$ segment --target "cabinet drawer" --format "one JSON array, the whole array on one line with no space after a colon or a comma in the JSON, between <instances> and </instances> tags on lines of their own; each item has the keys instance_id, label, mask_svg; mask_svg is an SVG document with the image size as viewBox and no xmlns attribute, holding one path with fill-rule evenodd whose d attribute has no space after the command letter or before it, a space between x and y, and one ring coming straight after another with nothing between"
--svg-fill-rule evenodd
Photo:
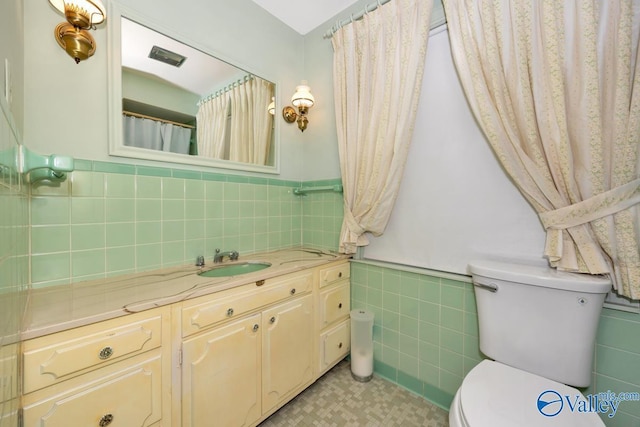
<instances>
[{"instance_id":1,"label":"cabinet drawer","mask_svg":"<svg viewBox=\"0 0 640 427\"><path fill-rule=\"evenodd\" d=\"M320 371L323 372L332 366L347 355L350 351L350 321L347 320L327 331L321 335L321 350Z\"/></svg>"},{"instance_id":2,"label":"cabinet drawer","mask_svg":"<svg viewBox=\"0 0 640 427\"><path fill-rule=\"evenodd\" d=\"M325 327L338 320L349 315L350 309L350 290L349 281L339 286L323 291L320 295L321 317L321 327Z\"/></svg>"},{"instance_id":3,"label":"cabinet drawer","mask_svg":"<svg viewBox=\"0 0 640 427\"><path fill-rule=\"evenodd\" d=\"M87 371L161 346L162 342L162 311L155 311L151 314L140 313L25 341L23 350L24 372L24 392L27 393L76 376Z\"/></svg>"},{"instance_id":4,"label":"cabinet drawer","mask_svg":"<svg viewBox=\"0 0 640 427\"><path fill-rule=\"evenodd\" d=\"M182 333L183 337L187 336L207 328L215 324L226 320L235 318L264 306L311 291L313 284L313 271L291 277L279 278L268 281L260 287L253 285L239 289L235 292L225 293L221 297L215 294L206 296L184 303L182 311Z\"/></svg>"},{"instance_id":5,"label":"cabinet drawer","mask_svg":"<svg viewBox=\"0 0 640 427\"><path fill-rule=\"evenodd\" d=\"M23 413L25 426L61 427L76 426L129 426L134 427L151 425L159 421L162 415L161 368L161 357L159 355L101 378L62 391L34 402L26 402Z\"/></svg>"},{"instance_id":6,"label":"cabinet drawer","mask_svg":"<svg viewBox=\"0 0 640 427\"><path fill-rule=\"evenodd\" d=\"M323 287L344 279L350 278L350 262L345 262L345 263L332 267L327 268L320 271L320 287Z\"/></svg>"}]
</instances>

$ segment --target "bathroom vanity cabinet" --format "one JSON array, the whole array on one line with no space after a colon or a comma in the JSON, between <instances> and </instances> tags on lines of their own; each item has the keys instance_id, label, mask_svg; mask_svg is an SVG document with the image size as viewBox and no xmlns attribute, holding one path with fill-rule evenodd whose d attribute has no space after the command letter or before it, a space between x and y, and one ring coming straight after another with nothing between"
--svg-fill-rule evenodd
<instances>
[{"instance_id":1,"label":"bathroom vanity cabinet","mask_svg":"<svg viewBox=\"0 0 640 427\"><path fill-rule=\"evenodd\" d=\"M182 426L216 425L227 426L243 426L252 424L309 385L313 379L313 339L314 317L312 296L314 271L306 271L245 286L240 290L233 289L222 300L213 295L186 302L182 310L183 332L190 333L196 329L210 329L185 339L182 349Z\"/></svg>"},{"instance_id":2,"label":"bathroom vanity cabinet","mask_svg":"<svg viewBox=\"0 0 640 427\"><path fill-rule=\"evenodd\" d=\"M349 263L344 259L261 280L256 280L216 292L172 302L163 306L30 339L22 343L23 365L23 426L111 425L144 426L255 426L298 394L349 353L349 316L350 304Z\"/></svg>"}]
</instances>

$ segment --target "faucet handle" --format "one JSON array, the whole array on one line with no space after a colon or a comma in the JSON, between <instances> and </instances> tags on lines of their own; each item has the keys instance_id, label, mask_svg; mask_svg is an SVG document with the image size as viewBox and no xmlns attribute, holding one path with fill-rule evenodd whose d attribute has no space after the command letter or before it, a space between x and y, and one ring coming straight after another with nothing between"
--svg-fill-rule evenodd
<instances>
[{"instance_id":1,"label":"faucet handle","mask_svg":"<svg viewBox=\"0 0 640 427\"><path fill-rule=\"evenodd\" d=\"M196 265L196 266L201 267L205 265L205 263L204 256L200 255L201 256L197 256Z\"/></svg>"},{"instance_id":2,"label":"faucet handle","mask_svg":"<svg viewBox=\"0 0 640 427\"><path fill-rule=\"evenodd\" d=\"M234 250L232 250L229 256L230 260L234 261L238 260L239 256L239 252Z\"/></svg>"}]
</instances>

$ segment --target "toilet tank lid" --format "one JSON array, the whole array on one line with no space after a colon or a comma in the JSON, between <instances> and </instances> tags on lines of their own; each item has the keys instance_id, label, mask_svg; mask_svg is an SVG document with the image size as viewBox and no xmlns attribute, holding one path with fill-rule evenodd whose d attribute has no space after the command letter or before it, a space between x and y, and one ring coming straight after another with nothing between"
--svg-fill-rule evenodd
<instances>
[{"instance_id":1,"label":"toilet tank lid","mask_svg":"<svg viewBox=\"0 0 640 427\"><path fill-rule=\"evenodd\" d=\"M584 274L559 271L548 266L532 265L515 262L509 262L486 260L469 262L469 270L472 276L479 276L487 278L550 288L589 293L607 293L611 288L612 282L608 276Z\"/></svg>"}]
</instances>

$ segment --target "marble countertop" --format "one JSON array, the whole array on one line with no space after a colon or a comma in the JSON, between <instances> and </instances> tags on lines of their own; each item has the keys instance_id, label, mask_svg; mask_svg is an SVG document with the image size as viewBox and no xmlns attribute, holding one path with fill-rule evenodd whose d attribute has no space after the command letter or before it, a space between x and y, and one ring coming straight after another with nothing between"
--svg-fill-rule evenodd
<instances>
[{"instance_id":1,"label":"marble countertop","mask_svg":"<svg viewBox=\"0 0 640 427\"><path fill-rule=\"evenodd\" d=\"M301 248L289 249L241 256L237 262L257 261L268 262L273 265L261 271L234 276L215 278L210 278L198 275L198 271L211 269L215 265L209 260L204 267L184 266L120 276L98 280L31 290L29 294L22 340L28 339L173 303L235 287L260 280L264 280L334 261L348 258L348 256L332 252ZM226 261L215 266L234 263Z\"/></svg>"}]
</instances>

